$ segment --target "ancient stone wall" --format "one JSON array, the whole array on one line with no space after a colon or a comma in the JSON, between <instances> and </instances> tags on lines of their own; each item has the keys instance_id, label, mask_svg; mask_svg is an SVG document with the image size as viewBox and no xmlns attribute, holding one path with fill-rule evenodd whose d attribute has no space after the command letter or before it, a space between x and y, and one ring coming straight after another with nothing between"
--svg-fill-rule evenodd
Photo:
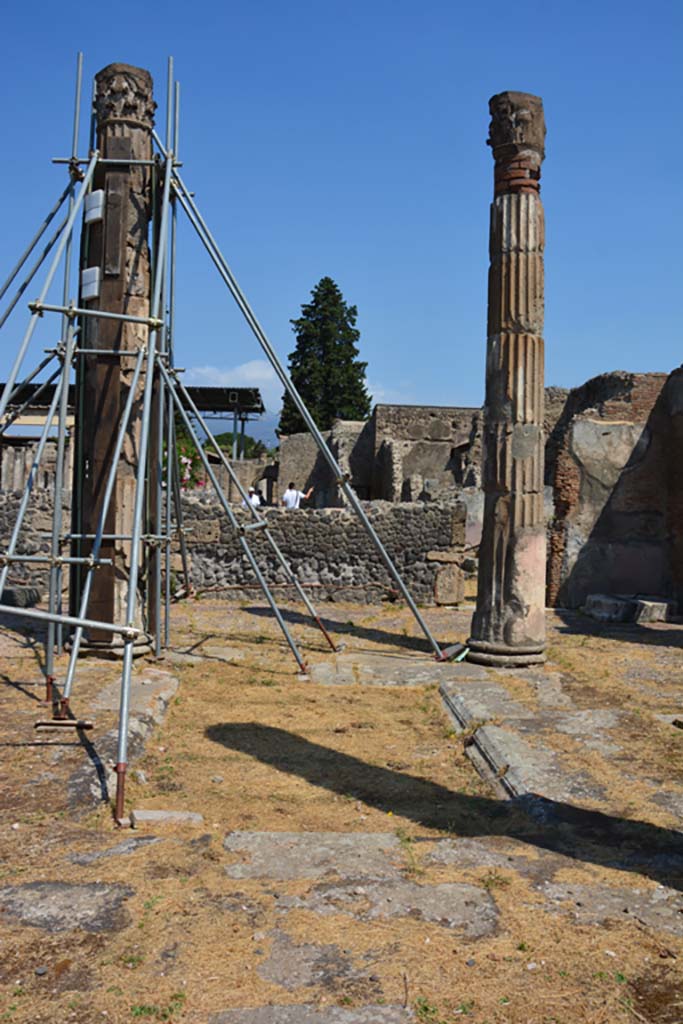
<instances>
[{"instance_id":1,"label":"ancient stone wall","mask_svg":"<svg viewBox=\"0 0 683 1024\"><path fill-rule=\"evenodd\" d=\"M457 487L479 486L481 453L481 410L476 408L419 406L378 404L374 411L374 453L376 466L373 483L373 497L394 501L434 499L443 498Z\"/></svg>"},{"instance_id":2,"label":"ancient stone wall","mask_svg":"<svg viewBox=\"0 0 683 1024\"><path fill-rule=\"evenodd\" d=\"M668 461L671 448L670 414L661 398L667 375L616 373L600 375L570 393L562 414L548 440L549 474L554 494L554 516L549 535L548 579L548 604L578 608L590 592L670 594L673 584L668 539Z\"/></svg>"},{"instance_id":3,"label":"ancient stone wall","mask_svg":"<svg viewBox=\"0 0 683 1024\"><path fill-rule=\"evenodd\" d=\"M679 612L683 610L683 469L681 464L683 459L683 367L676 369L669 377L662 392L662 403L667 425L668 459L666 478L667 510L666 523L670 545L671 596L677 601Z\"/></svg>"},{"instance_id":4,"label":"ancient stone wall","mask_svg":"<svg viewBox=\"0 0 683 1024\"><path fill-rule=\"evenodd\" d=\"M17 555L49 555L53 508L53 496L54 492L52 488L35 488L32 493L16 549ZM0 550L6 551L17 517L23 495L22 490L3 491L0 495ZM46 564L14 563L10 566L8 584L29 584L38 587L42 592L47 593L48 570ZM70 492L64 491L62 505L64 517L67 522L70 508ZM68 581L68 572L63 575L65 586Z\"/></svg>"},{"instance_id":5,"label":"ancient stone wall","mask_svg":"<svg viewBox=\"0 0 683 1024\"><path fill-rule=\"evenodd\" d=\"M265 499L270 500L268 495L269 485L266 479L268 464L267 458L237 460L233 462L228 452L227 454L229 463L240 483L245 490L252 486L261 488ZM226 496L230 502L237 502L241 500L238 488L232 481L228 472L215 454L211 451L211 462L212 468Z\"/></svg>"},{"instance_id":6,"label":"ancient stone wall","mask_svg":"<svg viewBox=\"0 0 683 1024\"><path fill-rule=\"evenodd\" d=\"M334 509L289 511L274 508L267 513L271 533L302 583L311 587L314 600L351 600L374 603L394 594L395 586L357 517L349 509ZM454 604L462 599L462 574L459 567L465 539L465 512L461 503L395 504L374 502L367 505L366 512L416 600L426 603ZM195 588L215 589L234 597L252 597L260 591L227 520L218 517L216 505L209 497L186 493L182 499ZM281 597L294 594L261 531L249 535L250 546L267 580Z\"/></svg>"},{"instance_id":7,"label":"ancient stone wall","mask_svg":"<svg viewBox=\"0 0 683 1024\"><path fill-rule=\"evenodd\" d=\"M347 509L303 510L290 512L275 508L268 510L269 527L276 542L303 584L311 588L313 600L350 600L373 603L395 596L395 586L356 516ZM453 502L446 504L407 504L371 503L366 512L416 600L426 604L456 604L463 599L463 576L460 568L465 540L465 512L463 504ZM235 535L216 500L208 493L186 492L182 499L193 586L198 590L214 590L229 598L255 598L261 593ZM52 491L34 491L17 552L32 555L48 551L52 512ZM279 598L296 597L262 532L249 534L249 544L266 579ZM7 546L21 499L20 491L0 494L0 549ZM47 568L15 565L10 574L10 582L35 585L45 594L47 583ZM177 547L173 553L173 568L176 573L181 569ZM64 492L63 507L68 510L69 494ZM239 520L247 516L240 508L235 511Z\"/></svg>"},{"instance_id":8,"label":"ancient stone wall","mask_svg":"<svg viewBox=\"0 0 683 1024\"><path fill-rule=\"evenodd\" d=\"M0 491L22 491L26 485L33 463L38 445L37 438L9 436L0 440ZM48 438L40 465L35 474L34 487L38 489L51 489L54 484L57 442L55 438ZM71 463L72 445L66 444L67 461L65 477L70 487L71 479Z\"/></svg>"},{"instance_id":9,"label":"ancient stone wall","mask_svg":"<svg viewBox=\"0 0 683 1024\"><path fill-rule=\"evenodd\" d=\"M448 500L463 486L479 486L481 449L480 410L471 408L389 405L377 405L368 422L336 421L325 438L343 472L348 473L355 490L363 500L374 499L391 501ZM303 490L315 487L311 503L316 507L338 507L343 503L332 474L310 435L302 433L281 438L278 478L281 491L291 479Z\"/></svg>"},{"instance_id":10,"label":"ancient stone wall","mask_svg":"<svg viewBox=\"0 0 683 1024\"><path fill-rule=\"evenodd\" d=\"M310 500L310 506L318 508L340 507L344 504L340 489L326 460L319 450L312 436L307 432L281 437L277 482L277 496L281 495L291 481L298 489L306 491L313 486L314 492ZM323 435L342 472L348 475L352 485L361 499L365 500L371 497L373 466L373 446L374 424L372 419L368 421L335 421L331 429Z\"/></svg>"},{"instance_id":11,"label":"ancient stone wall","mask_svg":"<svg viewBox=\"0 0 683 1024\"><path fill-rule=\"evenodd\" d=\"M683 450L683 368L671 374L606 373L573 390L546 388L546 504L549 509L548 603L576 607L592 592L655 593L676 598L683 608L683 473L680 469L680 454ZM367 507L380 517L380 537L387 523L400 552L404 547L423 601L432 599L438 575L445 582L447 560L434 561L428 553L448 550L448 544L431 529L444 513L440 507L456 500L466 509L466 530L456 543L456 570L462 561L461 545L470 564L481 534L483 494L480 488L451 486L447 502L373 503ZM375 555L355 524L346 529L345 510L318 511L276 521L297 556L323 593L340 593L348 583L379 595L384 585L360 572L352 545ZM226 584L225 550L210 550L222 538L217 509L213 506L210 489L184 495L197 586ZM374 417L366 424L345 424L329 435L342 468L355 479L368 480L368 467L391 474L391 443L384 439L375 450ZM302 487L318 480L312 502L338 501L336 485L310 437L295 434L285 446L279 481L270 483L271 500L277 504L279 489L292 478ZM32 443L7 438L0 461L0 547L7 545L31 460ZM37 474L20 550L33 554L45 548L51 520L52 461L48 452L45 468ZM263 480L272 470L260 459L234 464L245 487ZM10 579L38 584L47 577L42 567L25 570L13 565ZM312 564L323 565L331 537L336 558L329 576ZM391 411L393 430L400 424L400 407L382 407ZM314 544L307 554L298 545L312 531ZM417 430L418 421L408 414L403 421ZM70 494L64 493L65 523ZM388 429L389 414L379 417ZM307 475L299 471L307 458ZM240 504L236 491L230 499Z\"/></svg>"}]
</instances>

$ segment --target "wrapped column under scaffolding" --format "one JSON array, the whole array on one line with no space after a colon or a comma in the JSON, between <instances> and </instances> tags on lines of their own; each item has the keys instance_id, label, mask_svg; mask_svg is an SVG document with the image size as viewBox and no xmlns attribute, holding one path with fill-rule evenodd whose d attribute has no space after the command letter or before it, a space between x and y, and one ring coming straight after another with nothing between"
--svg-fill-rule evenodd
<instances>
[{"instance_id":1,"label":"wrapped column under scaffolding","mask_svg":"<svg viewBox=\"0 0 683 1024\"><path fill-rule=\"evenodd\" d=\"M154 107L151 77L147 71L123 64L111 64L98 73L95 80L95 110L98 148L102 156L87 204L81 247L81 306L127 317L148 318L150 306L150 256L148 235L152 212L152 136ZM132 381L136 355L148 340L149 329L146 323L106 317L82 317L80 347L86 351L78 357L76 381L76 419L77 427L72 519L72 553L88 556L99 520L118 427ZM130 564L130 545L141 419L141 398L145 373L140 376L119 460L101 547L101 557L112 561L99 567L92 581L88 612L94 620L117 622L124 621ZM109 648L120 645L120 638L99 630L90 630L84 644ZM71 613L78 614L83 584L83 572L76 569L72 572ZM138 600L135 627L142 628L144 603ZM147 639L142 633L138 647L144 647Z\"/></svg>"}]
</instances>

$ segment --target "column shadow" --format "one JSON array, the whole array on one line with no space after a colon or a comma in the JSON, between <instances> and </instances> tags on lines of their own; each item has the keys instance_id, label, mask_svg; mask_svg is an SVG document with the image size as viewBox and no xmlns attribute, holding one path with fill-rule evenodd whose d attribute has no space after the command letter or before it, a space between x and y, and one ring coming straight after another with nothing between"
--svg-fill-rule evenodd
<instances>
[{"instance_id":1,"label":"column shadow","mask_svg":"<svg viewBox=\"0 0 683 1024\"><path fill-rule=\"evenodd\" d=\"M206 729L207 738L232 750L239 750L282 772L293 774L329 791L354 798L383 811L408 818L419 825L462 837L507 836L580 861L634 872L683 891L683 833L643 821L625 819L532 794L508 801L459 793L420 777L375 765L305 739L285 730L252 722L214 724Z\"/></svg>"},{"instance_id":2,"label":"column shadow","mask_svg":"<svg viewBox=\"0 0 683 1024\"><path fill-rule=\"evenodd\" d=\"M330 634L339 636L350 635L366 640L420 653L433 654L433 650L428 640L422 636L413 636L392 632L381 628L365 627L348 621L344 622L321 615L320 619ZM280 607L280 611L284 620L290 624L315 626L315 622L308 613L303 613L294 609ZM242 610L248 614L260 617L272 617L272 612L268 608L257 606L251 606ZM442 648L447 645L442 643Z\"/></svg>"}]
</instances>

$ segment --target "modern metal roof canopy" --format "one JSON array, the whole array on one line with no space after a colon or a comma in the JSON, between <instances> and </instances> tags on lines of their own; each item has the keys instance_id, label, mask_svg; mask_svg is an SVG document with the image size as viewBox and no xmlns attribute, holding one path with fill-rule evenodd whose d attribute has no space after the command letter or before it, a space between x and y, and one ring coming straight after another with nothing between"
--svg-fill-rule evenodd
<instances>
[{"instance_id":1,"label":"modern metal roof canopy","mask_svg":"<svg viewBox=\"0 0 683 1024\"><path fill-rule=\"evenodd\" d=\"M190 386L186 390L201 413L230 414L260 415L266 411L259 388L204 386ZM7 408L14 411L23 406L33 409L46 409L50 406L57 384L44 382L18 385ZM70 412L74 409L76 388L74 384L69 384L67 403ZM0 382L0 394L6 385Z\"/></svg>"},{"instance_id":2,"label":"modern metal roof canopy","mask_svg":"<svg viewBox=\"0 0 683 1024\"><path fill-rule=\"evenodd\" d=\"M68 206L59 227L0 317L0 328L54 246L55 250L39 297L28 305L32 315L0 397L0 440L23 406L39 404L47 412L8 548L0 554L0 596L12 563L41 559L49 569L48 611L0 606L2 612L47 622L46 692L58 723L74 722L69 705L81 644L119 637L123 655L117 765L116 820L123 821L132 661L135 645L146 640L158 656L169 643L171 540L177 529L188 586L175 438L176 416L184 423L222 508L301 671L307 668L249 546L250 532L262 531L284 572L332 649L336 650L313 605L277 545L265 517L251 505L236 472L207 425L206 413L246 417L265 411L257 388L184 387L174 363L176 211L183 210L275 371L296 406L339 485L440 661L449 656L436 642L354 492L273 349L178 171L179 88L169 59L165 142L152 127L151 79L146 71L117 63L99 71L87 159L78 156L82 58L79 53L71 156L54 161L68 165L70 182L0 291L2 300L64 203ZM89 490L75 486L70 529L63 528L61 502L55 499L49 554L29 557L17 551L36 472L57 421L56 497L63 493L67 413L76 417L76 485L87 479ZM53 312L60 316L61 339L22 381L19 376L39 319ZM237 518L211 465L217 456L252 516L249 523ZM63 686L57 687L54 657L62 647L64 627L71 629L69 664ZM119 589L110 615L92 615L94 593L107 595L106 574ZM83 219L80 288L71 288L71 245ZM63 258L62 302L45 301ZM149 204L152 244L150 248L138 206L148 201L147 188L156 201ZM69 614L61 606L63 567L71 573ZM133 193L137 204L133 225L126 217L125 204ZM128 519L115 518L122 479L126 489L122 506Z\"/></svg>"}]
</instances>

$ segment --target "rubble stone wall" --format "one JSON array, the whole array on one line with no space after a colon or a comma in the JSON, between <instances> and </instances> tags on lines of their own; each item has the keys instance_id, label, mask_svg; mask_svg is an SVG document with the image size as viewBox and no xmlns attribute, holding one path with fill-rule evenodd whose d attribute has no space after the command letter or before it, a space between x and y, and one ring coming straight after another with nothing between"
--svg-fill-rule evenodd
<instances>
[{"instance_id":1,"label":"rubble stone wall","mask_svg":"<svg viewBox=\"0 0 683 1024\"><path fill-rule=\"evenodd\" d=\"M310 500L310 507L320 508L343 507L344 502L335 477L326 460L319 450L312 436L307 432L281 437L279 463L277 474L277 499L292 481L303 492L313 486L314 492ZM343 473L347 475L358 496L364 501L372 497L374 420L366 421L335 421L330 431L323 434L326 442Z\"/></svg>"},{"instance_id":2,"label":"rubble stone wall","mask_svg":"<svg viewBox=\"0 0 683 1024\"><path fill-rule=\"evenodd\" d=\"M31 495L21 533L15 550L17 554L36 556L49 553L53 510L53 488L48 489L36 488ZM23 490L4 491L0 493L0 550L6 553L17 518L23 495ZM41 590L47 590L48 568L45 564L15 563L10 566L8 577L8 585L17 584L34 586ZM62 504L64 521L69 522L70 492L64 491ZM68 584L69 571L67 566L63 574L64 587Z\"/></svg>"},{"instance_id":3,"label":"rubble stone wall","mask_svg":"<svg viewBox=\"0 0 683 1024\"><path fill-rule=\"evenodd\" d=\"M300 581L312 589L312 597L319 600L353 600L371 603L385 599L397 588L357 517L348 509L299 510L290 512L273 508L267 514L270 532ZM455 604L462 599L462 575L459 565L465 542L465 509L461 503L397 504L375 502L367 504L365 511L415 599L426 604ZM257 587L253 573L243 556L238 540L225 518L219 518L214 502L207 496L187 494L182 498L194 587L227 592L233 596L253 596ZM248 542L267 581L277 593L296 596L262 532L250 533Z\"/></svg>"},{"instance_id":4,"label":"rubble stone wall","mask_svg":"<svg viewBox=\"0 0 683 1024\"><path fill-rule=\"evenodd\" d=\"M303 510L291 512L275 508L267 511L270 531L282 553L315 600L350 600L373 603L392 597L397 588L357 517L347 509ZM424 603L456 604L463 599L463 576L460 568L465 540L465 508L459 501L446 504L410 504L368 503L366 512L416 601ZM182 500L193 587L199 590L214 590L232 599L252 598L261 591L242 553L239 541L215 499L209 493L186 492ZM52 491L38 490L33 493L17 552L32 555L48 552L52 515ZM259 531L249 534L249 544L265 577L279 598L297 596L263 534ZM5 492L0 495L0 547L6 550L22 497L21 492ZM38 587L44 595L47 587L47 567L15 565L10 572L10 582ZM180 570L179 551L173 546L173 571ZM237 519L248 521L246 512L237 508ZM69 493L64 492L64 510L68 508Z\"/></svg>"}]
</instances>

